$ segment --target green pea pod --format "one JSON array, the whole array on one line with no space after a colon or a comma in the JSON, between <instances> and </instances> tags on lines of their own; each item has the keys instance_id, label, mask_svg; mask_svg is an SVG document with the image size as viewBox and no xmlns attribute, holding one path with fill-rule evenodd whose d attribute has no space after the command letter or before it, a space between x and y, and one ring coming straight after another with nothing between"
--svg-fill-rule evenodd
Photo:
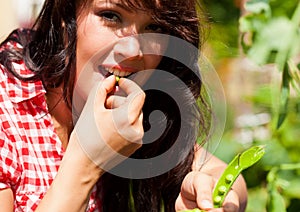
<instances>
[{"instance_id":1,"label":"green pea pod","mask_svg":"<svg viewBox=\"0 0 300 212\"><path fill-rule=\"evenodd\" d=\"M265 152L264 146L254 146L235 156L234 158L228 165L219 179L213 193L214 208L220 208L222 205L226 196L230 190L233 184L242 171L248 168L253 165L261 159Z\"/></svg>"},{"instance_id":2,"label":"green pea pod","mask_svg":"<svg viewBox=\"0 0 300 212\"><path fill-rule=\"evenodd\" d=\"M233 158L233 159L228 165L219 179L213 192L213 197L214 207L219 209L222 205L226 196L230 190L233 184L242 171L248 168L253 165L260 160L263 156L265 152L265 150L264 146L254 146L237 155ZM184 212L201 212L202 210L196 208L194 209L181 211Z\"/></svg>"}]
</instances>

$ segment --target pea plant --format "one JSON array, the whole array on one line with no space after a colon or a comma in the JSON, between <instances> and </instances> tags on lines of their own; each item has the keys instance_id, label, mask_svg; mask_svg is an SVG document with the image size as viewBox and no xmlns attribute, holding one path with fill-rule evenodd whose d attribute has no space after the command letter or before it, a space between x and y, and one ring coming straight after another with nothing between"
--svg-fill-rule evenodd
<instances>
[{"instance_id":1,"label":"pea plant","mask_svg":"<svg viewBox=\"0 0 300 212\"><path fill-rule=\"evenodd\" d=\"M272 136L268 143L267 154L266 158L270 160L264 162L260 171L263 171L266 177L258 178L266 184L267 195L265 209L266 211L271 212L298 211L300 206L300 194L299 196L300 182L299 178L300 172L299 154L295 150L299 151L299 134L295 130L299 131L300 121L299 99L300 95L300 24L300 0L283 1L275 0L249 0L244 5L245 11L244 15L239 19L239 24L241 35L240 43L247 58L262 66L272 64L277 68L273 69L281 74L281 81L278 96L269 106L273 121L272 132ZM263 188L263 184L255 183Z\"/></svg>"},{"instance_id":2,"label":"pea plant","mask_svg":"<svg viewBox=\"0 0 300 212\"><path fill-rule=\"evenodd\" d=\"M245 4L246 14L240 18L241 43L244 51L249 58L261 66L270 63L274 63L282 74L281 98L279 104L277 128L281 126L287 114L287 109L290 91L290 86L291 84L300 96L300 83L299 62L296 57L299 56L300 50L300 30L299 26L300 22L300 2L296 0L296 7L292 16L290 17L284 15L275 17L272 16L272 11L269 0L248 0Z\"/></svg>"}]
</instances>

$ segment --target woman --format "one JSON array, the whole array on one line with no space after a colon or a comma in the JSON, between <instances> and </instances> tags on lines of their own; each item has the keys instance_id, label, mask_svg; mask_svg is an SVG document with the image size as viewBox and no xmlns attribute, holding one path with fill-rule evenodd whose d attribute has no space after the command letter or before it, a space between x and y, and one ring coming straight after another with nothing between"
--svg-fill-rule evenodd
<instances>
[{"instance_id":1,"label":"woman","mask_svg":"<svg viewBox=\"0 0 300 212\"><path fill-rule=\"evenodd\" d=\"M194 0L179 1L93 0L46 0L43 8L32 30L16 30L1 46L1 116L0 211L131 211L158 211L162 208L167 211L197 208L212 210L211 194L215 182L226 165L214 157L201 167L195 165L204 151L195 144L199 125L205 126L207 120L202 120L195 99L199 99L201 83L199 75L188 67L194 67L198 57L191 49L181 48L173 50L171 35L190 43L195 49L200 45L198 20ZM176 161L176 166L166 168L165 172L131 179L111 172L132 159L142 160L158 157L173 146L177 147L167 156ZM223 208L213 210L230 211L244 210L246 201L244 180L239 179L234 188L229 194ZM148 144L144 142L144 134L151 128L149 118L153 110L161 110L167 118L155 117L154 125L162 123L166 120L166 128L160 137ZM188 103L183 107L184 117L171 99L158 92L142 89L154 83L166 85L166 93L178 96L180 102ZM186 64L164 54L171 54L176 50L185 51L190 61ZM140 73L150 73L145 84L134 80L134 75ZM165 70L177 77L162 77L158 73L146 72L153 69ZM175 78L185 83L182 87L177 87ZM116 86L115 74L122 77ZM161 43L152 38L163 38ZM163 161L162 166L167 166L169 161ZM164 40L164 35L169 35L170 39ZM184 125L183 135L179 135ZM142 44L144 39L148 45ZM146 37L138 36L145 33Z\"/></svg>"}]
</instances>

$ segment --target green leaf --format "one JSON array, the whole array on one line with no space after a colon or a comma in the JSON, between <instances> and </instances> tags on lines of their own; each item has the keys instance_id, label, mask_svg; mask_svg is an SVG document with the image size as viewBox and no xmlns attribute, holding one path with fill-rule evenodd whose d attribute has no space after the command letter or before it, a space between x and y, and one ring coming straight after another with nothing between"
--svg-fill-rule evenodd
<instances>
[{"instance_id":1,"label":"green leaf","mask_svg":"<svg viewBox=\"0 0 300 212\"><path fill-rule=\"evenodd\" d=\"M276 140L270 140L266 147L266 153L264 157L262 159L262 163L265 167L269 166L274 167L272 166L277 166L283 163L290 163L289 153L284 147L281 143ZM271 175L273 174L270 174L270 181L272 177L275 178Z\"/></svg>"},{"instance_id":2,"label":"green leaf","mask_svg":"<svg viewBox=\"0 0 300 212\"><path fill-rule=\"evenodd\" d=\"M298 67L297 66L294 61L290 60L288 63L288 66L289 74L291 78L290 81L291 79L291 84L294 89L297 93L299 96L300 94L300 71Z\"/></svg>"},{"instance_id":3,"label":"green leaf","mask_svg":"<svg viewBox=\"0 0 300 212\"><path fill-rule=\"evenodd\" d=\"M286 210L285 203L283 198L280 194L276 189L277 188L273 188L269 194L269 199L267 205L267 211L270 212L286 212Z\"/></svg>"},{"instance_id":4,"label":"green leaf","mask_svg":"<svg viewBox=\"0 0 300 212\"><path fill-rule=\"evenodd\" d=\"M258 64L262 65L267 64L272 62L272 53L276 52L276 64L278 65L279 71L283 69L284 64L288 58L289 54L289 49L292 45L294 34L294 28L292 22L288 19L284 17L273 19L264 26L262 30L258 31L254 42L251 48L248 52L248 57Z\"/></svg>"},{"instance_id":5,"label":"green leaf","mask_svg":"<svg viewBox=\"0 0 300 212\"><path fill-rule=\"evenodd\" d=\"M290 79L289 75L288 70L287 64L286 64L283 72L282 81L282 85L280 97L280 103L279 107L280 107L279 111L279 115L277 124L277 128L278 130L283 123L287 115L288 111L288 103L290 91L289 83Z\"/></svg>"},{"instance_id":6,"label":"green leaf","mask_svg":"<svg viewBox=\"0 0 300 212\"><path fill-rule=\"evenodd\" d=\"M267 0L248 0L245 5L245 7L246 11L258 14L263 13L267 13L265 14L271 15L271 9L269 5L269 1Z\"/></svg>"},{"instance_id":7,"label":"green leaf","mask_svg":"<svg viewBox=\"0 0 300 212\"><path fill-rule=\"evenodd\" d=\"M258 186L260 187L253 188L249 188L248 191L248 202L246 210L248 212L265 212L265 211L268 195L266 188L262 186Z\"/></svg>"},{"instance_id":8,"label":"green leaf","mask_svg":"<svg viewBox=\"0 0 300 212\"><path fill-rule=\"evenodd\" d=\"M239 30L242 32L256 32L260 31L264 27L268 20L264 15L260 14L256 15L251 13L246 15L245 15L239 19Z\"/></svg>"},{"instance_id":9,"label":"green leaf","mask_svg":"<svg viewBox=\"0 0 300 212\"><path fill-rule=\"evenodd\" d=\"M295 198L300 199L300 179L296 178L295 178L292 180L288 181L288 186L284 187L283 194L284 192L284 195L289 197L290 198Z\"/></svg>"},{"instance_id":10,"label":"green leaf","mask_svg":"<svg viewBox=\"0 0 300 212\"><path fill-rule=\"evenodd\" d=\"M285 212L286 210L285 203L283 198L278 191L277 188L278 167L273 167L270 171L267 176L268 188L267 212Z\"/></svg>"}]
</instances>

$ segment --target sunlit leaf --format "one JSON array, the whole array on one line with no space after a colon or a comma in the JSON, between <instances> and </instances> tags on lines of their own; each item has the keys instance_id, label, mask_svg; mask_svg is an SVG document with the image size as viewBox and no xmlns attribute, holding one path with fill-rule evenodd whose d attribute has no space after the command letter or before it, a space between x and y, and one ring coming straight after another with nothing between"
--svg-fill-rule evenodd
<instances>
[{"instance_id":1,"label":"sunlit leaf","mask_svg":"<svg viewBox=\"0 0 300 212\"><path fill-rule=\"evenodd\" d=\"M255 13L257 14L264 13L270 15L271 13L271 9L269 5L269 0L248 0L245 4L245 9L249 12Z\"/></svg>"},{"instance_id":2,"label":"sunlit leaf","mask_svg":"<svg viewBox=\"0 0 300 212\"><path fill-rule=\"evenodd\" d=\"M239 30L242 32L257 32L264 27L268 20L263 14L253 15L255 14L249 13L251 14L247 14L240 18L239 23Z\"/></svg>"},{"instance_id":3,"label":"sunlit leaf","mask_svg":"<svg viewBox=\"0 0 300 212\"><path fill-rule=\"evenodd\" d=\"M294 28L290 20L282 17L283 18L272 19L269 23L264 26L264 28L257 32L256 39L251 48L247 53L248 57L258 64L262 65L263 64L267 64L274 61L271 60L272 53L276 52L276 63L281 71L287 58L289 53L289 47L293 45L289 44L293 41L294 32Z\"/></svg>"},{"instance_id":4,"label":"sunlit leaf","mask_svg":"<svg viewBox=\"0 0 300 212\"><path fill-rule=\"evenodd\" d=\"M300 94L300 71L296 64L291 60L288 62L289 74L291 77L291 84L294 89L297 93L299 96Z\"/></svg>"}]
</instances>

